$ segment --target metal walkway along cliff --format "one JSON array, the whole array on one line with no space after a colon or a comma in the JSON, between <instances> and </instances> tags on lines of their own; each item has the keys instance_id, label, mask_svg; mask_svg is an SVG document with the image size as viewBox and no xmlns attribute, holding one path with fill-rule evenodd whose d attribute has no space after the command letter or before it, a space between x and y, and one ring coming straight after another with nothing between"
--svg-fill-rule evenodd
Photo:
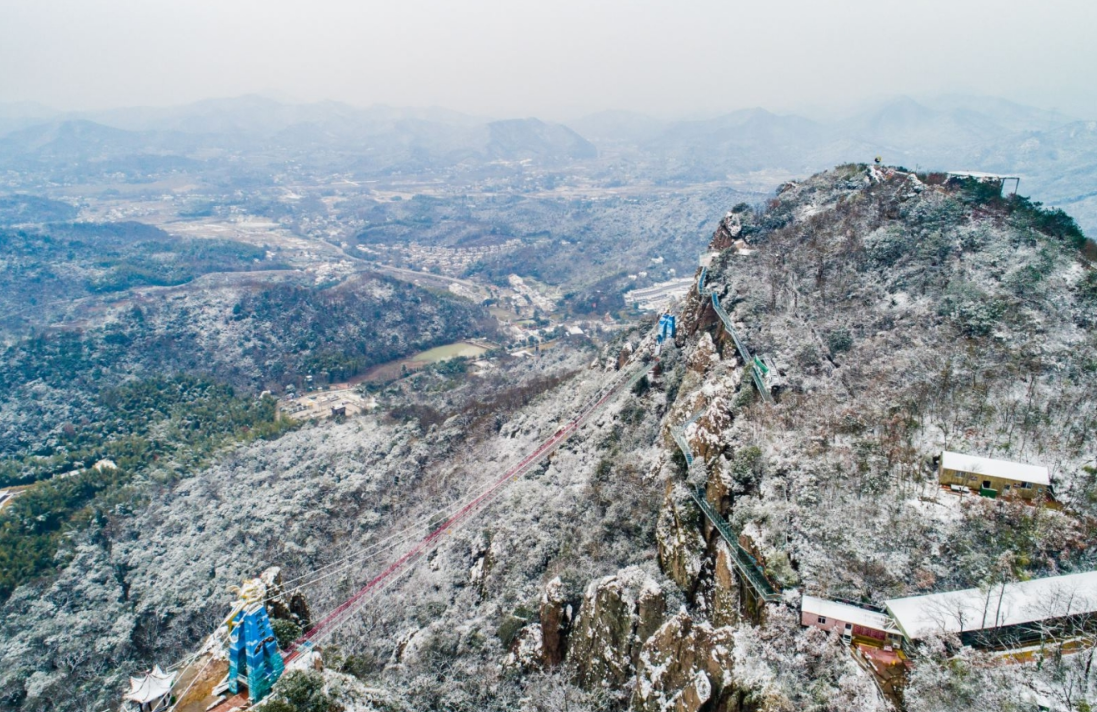
<instances>
[{"instance_id":1,"label":"metal walkway along cliff","mask_svg":"<svg viewBox=\"0 0 1097 712\"><path fill-rule=\"evenodd\" d=\"M708 268L702 268L698 281L698 292L701 297L710 296L714 310L721 321L725 329L732 339L742 361L748 367L757 390L765 402L772 405L774 401L772 395L764 382L764 367L757 358L752 356L747 348L743 343L729 315L720 303L718 297L715 292L706 292L704 288Z\"/></svg>"},{"instance_id":2,"label":"metal walkway along cliff","mask_svg":"<svg viewBox=\"0 0 1097 712\"><path fill-rule=\"evenodd\" d=\"M739 544L738 537L727 521L707 500L702 490L691 487L687 488L692 499L728 544L732 554L732 560L741 577L753 590L759 600L769 603L782 601L782 596L767 579L757 561ZM694 465L694 458L683 430L703 414L704 409L696 413L681 426L671 428L671 434L691 469ZM704 463L698 463L702 468Z\"/></svg>"}]
</instances>

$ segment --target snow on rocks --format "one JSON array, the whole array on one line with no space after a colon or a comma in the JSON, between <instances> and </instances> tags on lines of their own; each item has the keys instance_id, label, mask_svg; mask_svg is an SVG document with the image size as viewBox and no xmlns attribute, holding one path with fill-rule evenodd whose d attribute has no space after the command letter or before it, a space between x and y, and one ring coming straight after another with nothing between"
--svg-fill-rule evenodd
<instances>
[{"instance_id":1,"label":"snow on rocks","mask_svg":"<svg viewBox=\"0 0 1097 712\"><path fill-rule=\"evenodd\" d=\"M567 601L564 585L560 577L555 577L546 586L541 598L540 611L540 622L542 645L542 662L545 668L552 668L563 662L566 651L566 641L571 628L573 608Z\"/></svg>"},{"instance_id":2,"label":"snow on rocks","mask_svg":"<svg viewBox=\"0 0 1097 712\"><path fill-rule=\"evenodd\" d=\"M717 228L710 242L709 247L710 250L724 250L732 247L742 232L743 227L740 214L733 212L727 212Z\"/></svg>"},{"instance_id":3,"label":"snow on rocks","mask_svg":"<svg viewBox=\"0 0 1097 712\"><path fill-rule=\"evenodd\" d=\"M636 684L630 706L636 712L698 712L711 701L715 702L712 709L722 709L737 692L725 682L735 663L730 651L733 645L733 630L729 628L713 628L709 623L697 623L684 611L668 619L645 643L640 653Z\"/></svg>"},{"instance_id":4,"label":"snow on rocks","mask_svg":"<svg viewBox=\"0 0 1097 712\"><path fill-rule=\"evenodd\" d=\"M693 347L687 362L689 369L694 372L703 376L712 366L720 361L720 357L710 334L705 332Z\"/></svg>"},{"instance_id":5,"label":"snow on rocks","mask_svg":"<svg viewBox=\"0 0 1097 712\"><path fill-rule=\"evenodd\" d=\"M575 670L577 681L586 689L606 688L619 691L632 676L640 647L661 623L665 612L665 598L659 586L644 569L634 566L591 582L586 589L574 630L569 641L568 660Z\"/></svg>"},{"instance_id":6,"label":"snow on rocks","mask_svg":"<svg viewBox=\"0 0 1097 712\"><path fill-rule=\"evenodd\" d=\"M739 609L740 595L738 575L734 567L730 546L721 538L717 538L714 543L716 554L712 580L708 600L711 622L717 627L737 624L740 620Z\"/></svg>"},{"instance_id":7,"label":"snow on rocks","mask_svg":"<svg viewBox=\"0 0 1097 712\"><path fill-rule=\"evenodd\" d=\"M664 501L659 513L656 535L660 567L688 596L696 589L701 571L706 544L700 529L700 513L682 483L667 482Z\"/></svg>"},{"instance_id":8,"label":"snow on rocks","mask_svg":"<svg viewBox=\"0 0 1097 712\"><path fill-rule=\"evenodd\" d=\"M521 671L529 671L540 667L544 656L542 629L541 625L535 623L523 627L516 636L507 655L503 661L504 668Z\"/></svg>"}]
</instances>

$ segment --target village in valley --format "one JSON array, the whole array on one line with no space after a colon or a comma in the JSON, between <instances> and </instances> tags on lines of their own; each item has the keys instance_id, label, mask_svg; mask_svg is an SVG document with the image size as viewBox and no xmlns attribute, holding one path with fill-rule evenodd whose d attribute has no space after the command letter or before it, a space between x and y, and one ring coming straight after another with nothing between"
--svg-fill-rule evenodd
<instances>
[{"instance_id":1,"label":"village in valley","mask_svg":"<svg viewBox=\"0 0 1097 712\"><path fill-rule=\"evenodd\" d=\"M746 617L763 624L769 605L797 605L801 627L822 630L837 638L890 702L902 706L905 681L917 663L909 651L942 636L953 636L962 645L1010 665L1033 664L1054 649L1061 655L1093 654L1097 624L1097 571L1016 580L1005 574L983 586L884 599L880 606L813 594L776 583L750 533L735 531L702 487L689 494L728 549L740 583L738 605ZM291 602L275 570L245 585L238 604L228 621L229 647L227 662L209 654L199 660L216 661L216 675L192 664L169 673L157 668L133 680L127 699L143 712L162 708L170 691L184 688L183 696L171 709L225 711L261 700L287 666L300 669L324 665L312 633L293 643L285 657L278 651L268 610L275 610L274 627L285 619L308 625L307 607L299 593ZM973 498L993 506L1064 509L1056 497L1049 467L941 449L932 455L937 477L919 490L918 501L931 517L954 519ZM643 338L635 352L622 353L621 363L637 363L628 384L646 377L665 378L663 359L678 359L678 323L688 306L679 288L693 289L689 298L712 308L719 331L726 335L766 406L773 407L785 385L772 358L749 353L745 337L706 281L706 273L720 255L718 250L703 254L698 278L687 286L673 281L637 295L635 302L659 315L654 332ZM376 400L335 388L295 397L281 407L294 418L363 415L376 407ZM702 434L698 426L706 408L669 430L689 470L689 482L713 481L704 474L708 465L692 452ZM580 415L498 482L504 484L564 440L586 415ZM1048 702L1049 691L1031 690L1031 703L1040 709L1059 709ZM423 541L423 546L434 547L433 537L465 516L460 512ZM346 609L340 607L312 630L342 621ZM740 257L752 254L741 239L725 248ZM475 359L490 351L492 344L469 342L483 351L470 355ZM551 305L531 301L531 307L551 311ZM731 238L735 238L735 221L725 221ZM522 290L522 280L514 279L511 286Z\"/></svg>"},{"instance_id":2,"label":"village in valley","mask_svg":"<svg viewBox=\"0 0 1097 712\"><path fill-rule=\"evenodd\" d=\"M831 118L749 108L668 118L614 110L561 122L330 102L297 104L251 95L168 108L55 111L0 104L0 637L0 712L472 712L1091 712L1097 708L1097 368L1096 122L985 96L900 97ZM697 45L724 58L744 47L742 25L715 23L735 46ZM876 68L896 77L910 54L896 53ZM414 35L417 57L438 37ZM737 86L716 101L748 102Z\"/></svg>"}]
</instances>

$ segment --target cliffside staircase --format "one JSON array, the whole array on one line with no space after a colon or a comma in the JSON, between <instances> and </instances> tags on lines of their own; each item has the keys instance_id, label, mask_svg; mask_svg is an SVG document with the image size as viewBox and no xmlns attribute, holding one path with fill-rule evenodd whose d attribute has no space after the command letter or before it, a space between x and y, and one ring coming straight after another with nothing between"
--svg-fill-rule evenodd
<instances>
[{"instance_id":1,"label":"cliffside staircase","mask_svg":"<svg viewBox=\"0 0 1097 712\"><path fill-rule=\"evenodd\" d=\"M765 376L769 369L761 359L752 356L740 337L729 315L720 303L718 295L714 292L705 290L705 281L707 274L707 268L702 268L698 281L698 292L701 297L709 296L715 312L721 321L726 332L731 336L743 364L748 367L755 386L760 395L767 404L774 405L774 400L770 391L765 382Z\"/></svg>"},{"instance_id":2,"label":"cliffside staircase","mask_svg":"<svg viewBox=\"0 0 1097 712\"><path fill-rule=\"evenodd\" d=\"M732 560L743 581L747 583L758 599L767 603L780 602L783 598L780 592L769 582L756 559L740 545L738 535L732 528L729 522L707 501L704 491L700 488L688 487L689 494L698 507L728 544L732 554ZM684 433L685 428L697 420L706 410L702 409L692 416L680 426L671 428L671 434L690 468L694 467L694 457ZM704 467L703 462L697 462L698 466Z\"/></svg>"},{"instance_id":3,"label":"cliffside staircase","mask_svg":"<svg viewBox=\"0 0 1097 712\"><path fill-rule=\"evenodd\" d=\"M732 560L736 568L759 599L768 603L782 602L783 597L765 576L760 565L740 544L730 525L705 498L703 491L690 488L690 496L729 545L733 554Z\"/></svg>"}]
</instances>

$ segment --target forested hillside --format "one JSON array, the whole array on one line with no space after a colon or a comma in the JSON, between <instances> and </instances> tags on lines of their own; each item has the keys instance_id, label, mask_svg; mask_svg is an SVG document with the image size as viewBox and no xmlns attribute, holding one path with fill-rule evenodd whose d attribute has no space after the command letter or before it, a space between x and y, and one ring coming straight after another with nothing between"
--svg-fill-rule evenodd
<instances>
[{"instance_id":1,"label":"forested hillside","mask_svg":"<svg viewBox=\"0 0 1097 712\"><path fill-rule=\"evenodd\" d=\"M284 266L266 259L266 250L239 242L211 239L179 239L151 226L135 222L106 223L59 223L21 229L0 227L0 320L6 329L22 332L66 315L76 300L93 296L118 295L135 287L181 285L210 272L239 272L273 270ZM28 212L40 220L49 216ZM41 207L32 203L34 211Z\"/></svg>"},{"instance_id":2,"label":"forested hillside","mask_svg":"<svg viewBox=\"0 0 1097 712\"><path fill-rule=\"evenodd\" d=\"M324 672L293 673L274 691L276 709L339 705L356 710L631 710L635 712L877 712L899 700L911 712L1026 708L1035 692L1070 709L1095 698L1091 659L1057 643L1021 665L940 634L905 647L911 670L882 690L837 635L799 622L805 593L869 607L896 596L981 587L1091 569L1097 561L1094 451L1097 297L1090 247L1069 217L979 183L854 164L785 186L762 210L739 204L719 223L709 266L678 309L678 338L664 343L656 370L604 406L569 441L503 490L478 518L451 530L325 640ZM459 377L460 368L432 368L381 390L387 412L309 425L271 441L239 435L241 420L209 418L210 438L237 427L237 447L186 467L175 477L155 463L139 479L139 506L93 506L65 541L57 574L17 586L3 607L3 633L28 643L1 658L0 699L8 709L45 710L67 689L72 708L110 704L129 672L179 657L207 636L231 600L224 587L277 565L291 581L327 573L304 587L315 615L330 612L448 516L567 423L621 374L651 362L656 338L649 320L600 348L581 340L531 356L504 358L476 378ZM202 301L221 318L190 338L215 367L223 358L249 367L223 373L262 385L262 348L284 348L275 359L299 365L337 339L336 322L355 323L356 338L377 339L357 314L387 325L387 307L416 305L426 333L441 309L476 316L424 294L418 305L385 279L367 278L303 299L293 284ZM943 448L1048 465L1053 483L1035 502L956 495L937 485L937 459ZM198 411L212 391L195 383L101 394L102 423L151 412L182 428L179 411L142 406L151 393L194 394ZM762 398L726 323L767 368ZM151 332L164 334L170 321L152 306L138 305ZM741 573L748 555L764 585ZM134 329L133 314L117 319L119 334ZM100 646L95 657L80 654L91 638ZM274 434L278 423L249 429Z\"/></svg>"},{"instance_id":3,"label":"forested hillside","mask_svg":"<svg viewBox=\"0 0 1097 712\"><path fill-rule=\"evenodd\" d=\"M89 327L48 330L10 344L0 356L0 488L42 483L10 504L0 518L0 598L6 598L17 585L52 572L66 558L54 559L66 531L84 528L117 506L132 512L148 504L143 488L130 486L134 479L171 482L205 466L224 445L280 434L290 425L276 417L274 399L259 392L325 384L355 376L374 365L464 337L491 335L493 326L482 308L455 297L423 291L383 277L360 276L328 288L288 282L130 296ZM40 250L33 250L36 264L47 265Z\"/></svg>"},{"instance_id":4,"label":"forested hillside","mask_svg":"<svg viewBox=\"0 0 1097 712\"><path fill-rule=\"evenodd\" d=\"M100 406L96 398L102 389L133 380L180 373L201 374L257 393L265 389L280 392L287 386L303 387L308 376L321 385L355 376L371 366L453 340L490 334L492 327L483 309L459 298L427 292L387 278L367 274L326 289L290 283L267 285L261 282L217 289L190 290L133 299L115 309L101 325L90 328L49 331L9 346L0 357L0 441L10 453L26 449L37 454L59 446L64 426L96 419Z\"/></svg>"},{"instance_id":5,"label":"forested hillside","mask_svg":"<svg viewBox=\"0 0 1097 712\"><path fill-rule=\"evenodd\" d=\"M1068 216L1017 197L1002 197L996 185L850 165L783 187L762 213L742 207L727 215L713 242L720 251L704 283L730 315L746 348L777 368L768 378L778 402L772 407L759 400L708 295L692 292L683 316L689 366L668 427L702 412L685 436L708 471L701 481L710 504L724 514L774 586L871 606L891 597L997 584L1092 569L1097 562L1093 427L1097 420L1092 394L1097 383L1097 306L1092 248ZM910 710L1014 709L1036 688L1066 700L1092 695L1094 682L1084 655L1058 659L1052 666L1006 666L944 639L938 648L913 649L914 671L905 701ZM937 459L944 449L1049 466L1056 507L1046 507L944 493L937 485ZM712 578L713 541L695 540L673 525L660 541L663 564L674 566L677 582L701 601L720 589L719 577ZM665 517L679 509L691 506L668 498Z\"/></svg>"}]
</instances>

